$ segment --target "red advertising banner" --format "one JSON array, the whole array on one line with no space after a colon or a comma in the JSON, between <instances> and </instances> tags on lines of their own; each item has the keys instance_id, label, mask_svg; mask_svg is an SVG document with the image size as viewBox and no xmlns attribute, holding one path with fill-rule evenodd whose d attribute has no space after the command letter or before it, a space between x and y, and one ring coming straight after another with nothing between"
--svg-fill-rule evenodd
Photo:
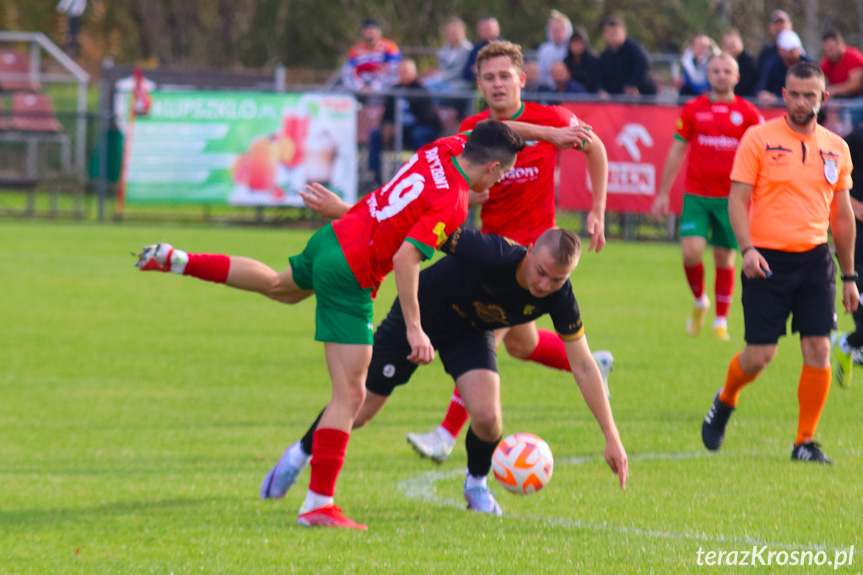
<instances>
[{"instance_id":1,"label":"red advertising banner","mask_svg":"<svg viewBox=\"0 0 863 575\"><path fill-rule=\"evenodd\" d=\"M674 135L680 106L646 106L631 104L593 103L571 103L563 105L570 109L584 122L590 125L603 141L608 153L609 171L607 212L649 213L661 181L663 166ZM586 211L592 207L591 190L583 153L567 149L561 154L558 208L576 211ZM683 187L687 165L684 161L672 188L670 198L670 211L679 215L682 209ZM761 111L767 117L774 117L785 112L783 108Z\"/></svg>"}]
</instances>

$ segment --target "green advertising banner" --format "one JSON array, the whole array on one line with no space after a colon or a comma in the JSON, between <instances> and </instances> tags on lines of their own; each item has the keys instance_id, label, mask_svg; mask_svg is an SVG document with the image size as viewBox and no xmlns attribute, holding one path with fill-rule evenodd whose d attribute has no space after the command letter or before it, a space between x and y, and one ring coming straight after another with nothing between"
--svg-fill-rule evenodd
<instances>
[{"instance_id":1,"label":"green advertising banner","mask_svg":"<svg viewBox=\"0 0 863 575\"><path fill-rule=\"evenodd\" d=\"M353 96L306 93L163 92L154 90L151 94L152 105L147 116L138 116L127 129L130 139L127 145L126 195L128 203L195 203L263 206L299 206L304 204L296 192L310 182L319 182L340 195L349 203L356 202L357 182L356 101Z\"/></svg>"}]
</instances>

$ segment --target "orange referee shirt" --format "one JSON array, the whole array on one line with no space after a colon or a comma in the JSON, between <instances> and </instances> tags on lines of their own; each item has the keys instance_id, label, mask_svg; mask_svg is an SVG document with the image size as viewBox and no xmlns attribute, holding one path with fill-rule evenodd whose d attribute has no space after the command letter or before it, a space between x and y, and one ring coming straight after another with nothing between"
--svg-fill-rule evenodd
<instances>
[{"instance_id":1,"label":"orange referee shirt","mask_svg":"<svg viewBox=\"0 0 863 575\"><path fill-rule=\"evenodd\" d=\"M732 181L753 185L749 212L750 228L752 244L757 247L793 252L807 251L827 242L830 208L835 192L852 188L851 172L853 167L848 147L841 137L818 125L810 135L805 136L794 131L787 125L785 118L781 117L751 128L745 134L736 153L731 175Z\"/></svg>"}]
</instances>

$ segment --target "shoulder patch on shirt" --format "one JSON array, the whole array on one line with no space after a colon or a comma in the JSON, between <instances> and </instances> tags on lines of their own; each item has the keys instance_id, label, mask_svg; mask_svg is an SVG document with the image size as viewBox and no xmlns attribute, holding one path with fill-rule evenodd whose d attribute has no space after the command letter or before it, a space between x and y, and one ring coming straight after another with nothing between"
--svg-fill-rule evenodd
<instances>
[{"instance_id":1,"label":"shoulder patch on shirt","mask_svg":"<svg viewBox=\"0 0 863 575\"><path fill-rule=\"evenodd\" d=\"M446 226L444 222L438 222L433 229L433 233L437 236L437 242L436 244L438 248L446 241L447 237L445 231Z\"/></svg>"}]
</instances>

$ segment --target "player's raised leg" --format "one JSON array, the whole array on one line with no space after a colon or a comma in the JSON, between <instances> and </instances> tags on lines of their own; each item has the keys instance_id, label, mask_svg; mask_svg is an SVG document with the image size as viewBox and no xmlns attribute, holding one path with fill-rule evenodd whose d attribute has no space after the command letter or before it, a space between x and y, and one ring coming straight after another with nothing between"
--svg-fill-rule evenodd
<instances>
[{"instance_id":1,"label":"player's raised leg","mask_svg":"<svg viewBox=\"0 0 863 575\"><path fill-rule=\"evenodd\" d=\"M136 265L141 271L153 271L168 272L195 277L201 280L224 284L242 290L256 292L283 303L297 303L312 294L312 290L304 290L298 286L293 277L293 271L290 267L280 274L262 262L248 258L218 254L189 253L175 248L170 244L160 243L144 247L138 258Z\"/></svg>"}]
</instances>

